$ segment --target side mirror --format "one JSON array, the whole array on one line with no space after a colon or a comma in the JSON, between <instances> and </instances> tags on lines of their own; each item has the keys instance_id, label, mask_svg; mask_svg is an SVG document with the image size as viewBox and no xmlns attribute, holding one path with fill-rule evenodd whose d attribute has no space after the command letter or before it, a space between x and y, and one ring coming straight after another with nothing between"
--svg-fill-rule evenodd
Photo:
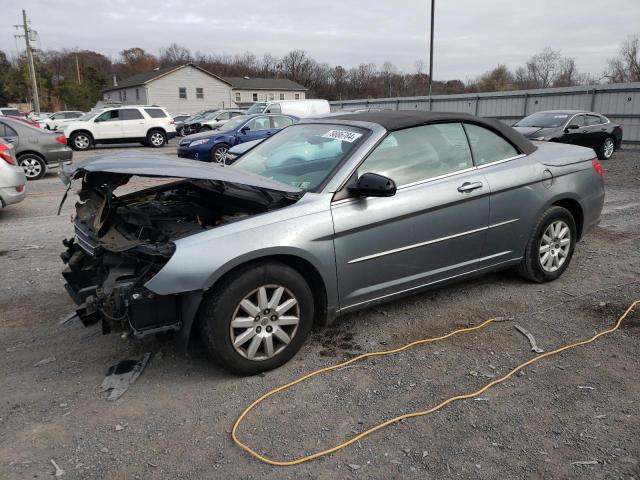
<instances>
[{"instance_id":1,"label":"side mirror","mask_svg":"<svg viewBox=\"0 0 640 480\"><path fill-rule=\"evenodd\" d=\"M577 125L573 124L566 126L566 130L575 130L581 128Z\"/></svg>"},{"instance_id":2,"label":"side mirror","mask_svg":"<svg viewBox=\"0 0 640 480\"><path fill-rule=\"evenodd\" d=\"M371 173L365 173L357 179L356 185L348 188L349 191L352 195L364 197L389 197L395 195L397 188L395 182L391 179L382 175Z\"/></svg>"},{"instance_id":3,"label":"side mirror","mask_svg":"<svg viewBox=\"0 0 640 480\"><path fill-rule=\"evenodd\" d=\"M246 132L250 130L250 127L248 126L244 126L240 131L240 133L245 134L246 134Z\"/></svg>"}]
</instances>

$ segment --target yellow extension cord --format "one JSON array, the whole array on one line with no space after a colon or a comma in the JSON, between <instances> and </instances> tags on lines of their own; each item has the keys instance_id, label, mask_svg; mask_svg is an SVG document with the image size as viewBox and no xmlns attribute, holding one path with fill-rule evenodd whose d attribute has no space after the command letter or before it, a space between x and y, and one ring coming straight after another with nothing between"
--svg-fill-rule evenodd
<instances>
[{"instance_id":1,"label":"yellow extension cord","mask_svg":"<svg viewBox=\"0 0 640 480\"><path fill-rule=\"evenodd\" d=\"M522 369L543 359L573 348L591 343L603 336L612 333L617 330L636 305L640 304L640 300L635 300L611 328L598 333L588 339L576 342L539 355L530 359L516 367L503 376L488 383L476 391L451 397L429 409L405 414L395 417L381 423L330 448L292 460L279 461L268 458L260 454L238 439L237 432L238 428L249 412L266 399L276 394L319 374L341 368L366 358L396 354L412 347L445 339L461 333L469 332L481 329L491 323L502 320L495 318L487 320L477 326L459 329L442 336L415 341L398 348L390 350L366 353L341 363L316 370L301 377L291 382L271 390L256 400L243 411L234 424L232 431L232 440L241 448L259 460L267 464L277 466L290 466L299 464L330 454L346 447L373 433L399 421L410 418L428 415L455 401L469 399L480 395L492 387L505 381Z\"/></svg>"}]
</instances>

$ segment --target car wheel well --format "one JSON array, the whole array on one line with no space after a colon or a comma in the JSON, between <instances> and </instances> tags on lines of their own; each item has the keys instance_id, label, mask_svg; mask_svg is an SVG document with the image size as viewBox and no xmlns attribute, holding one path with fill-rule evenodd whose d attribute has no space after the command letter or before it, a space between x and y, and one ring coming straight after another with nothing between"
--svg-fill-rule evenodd
<instances>
[{"instance_id":1,"label":"car wheel well","mask_svg":"<svg viewBox=\"0 0 640 480\"><path fill-rule=\"evenodd\" d=\"M148 130L146 135L148 136L151 133L155 131L157 131L162 132L166 137L166 132L163 128L159 127L153 127Z\"/></svg>"},{"instance_id":2,"label":"car wheel well","mask_svg":"<svg viewBox=\"0 0 640 480\"><path fill-rule=\"evenodd\" d=\"M270 261L279 262L295 270L306 279L313 294L315 308L314 323L322 325L326 324L327 314L327 295L325 283L317 269L308 261L298 256L282 254L284 255L272 255L251 260L237 266L227 272L214 283L211 288L214 288L227 277L238 270L250 268L253 265Z\"/></svg>"},{"instance_id":3,"label":"car wheel well","mask_svg":"<svg viewBox=\"0 0 640 480\"><path fill-rule=\"evenodd\" d=\"M71 137L76 134L83 133L89 136L92 140L93 142L94 138L91 132L87 130L76 130L70 133L68 138L72 138Z\"/></svg>"},{"instance_id":4,"label":"car wheel well","mask_svg":"<svg viewBox=\"0 0 640 480\"><path fill-rule=\"evenodd\" d=\"M558 206L564 208L570 212L574 219L576 226L577 236L577 240L581 239L584 219L584 214L581 205L576 200L572 199L565 199L554 202L553 205Z\"/></svg>"},{"instance_id":5,"label":"car wheel well","mask_svg":"<svg viewBox=\"0 0 640 480\"><path fill-rule=\"evenodd\" d=\"M32 155L37 157L44 161L46 164L46 158L41 154L35 151L32 151L29 150L25 151L21 151L18 155L17 153L16 158L19 160L26 155Z\"/></svg>"}]
</instances>

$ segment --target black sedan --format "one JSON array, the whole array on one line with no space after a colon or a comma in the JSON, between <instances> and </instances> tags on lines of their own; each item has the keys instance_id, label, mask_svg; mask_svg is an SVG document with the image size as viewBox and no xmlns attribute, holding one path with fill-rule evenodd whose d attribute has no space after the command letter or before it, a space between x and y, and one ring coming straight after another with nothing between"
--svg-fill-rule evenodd
<instances>
[{"instance_id":1,"label":"black sedan","mask_svg":"<svg viewBox=\"0 0 640 480\"><path fill-rule=\"evenodd\" d=\"M541 111L528 116L517 122L513 127L530 140L549 141L573 144L593 148L596 152L599 159L610 159L615 150L621 147L623 131L622 126L612 122L603 115L594 112L575 110L556 110L552 111Z\"/></svg>"}]
</instances>

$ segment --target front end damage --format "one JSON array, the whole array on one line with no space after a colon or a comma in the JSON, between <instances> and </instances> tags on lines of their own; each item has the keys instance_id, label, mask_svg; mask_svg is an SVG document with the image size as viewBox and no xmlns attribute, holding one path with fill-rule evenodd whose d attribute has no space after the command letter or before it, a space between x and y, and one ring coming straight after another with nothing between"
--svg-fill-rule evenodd
<instances>
[{"instance_id":1,"label":"front end damage","mask_svg":"<svg viewBox=\"0 0 640 480\"><path fill-rule=\"evenodd\" d=\"M148 334L184 330L188 334L204 291L180 292L169 295L159 295L144 287L146 283L157 274L169 260L175 251L175 240L290 204L300 198L289 193L268 192L248 185L229 184L221 181L205 179L182 179L120 196L115 195L114 191L128 182L132 174L96 172L77 170L72 178L83 178L74 221L75 236L63 241L66 250L60 255L66 266L63 272L68 293L79 307L75 313L85 326L101 323L102 333L119 332L136 337L142 337Z\"/></svg>"}]
</instances>

